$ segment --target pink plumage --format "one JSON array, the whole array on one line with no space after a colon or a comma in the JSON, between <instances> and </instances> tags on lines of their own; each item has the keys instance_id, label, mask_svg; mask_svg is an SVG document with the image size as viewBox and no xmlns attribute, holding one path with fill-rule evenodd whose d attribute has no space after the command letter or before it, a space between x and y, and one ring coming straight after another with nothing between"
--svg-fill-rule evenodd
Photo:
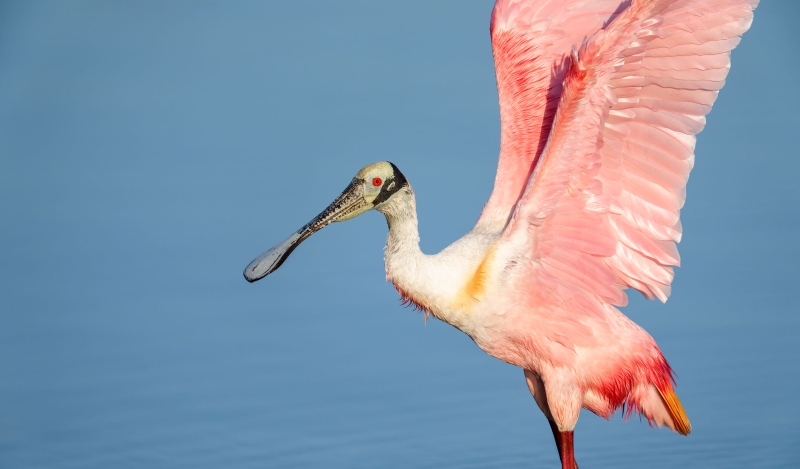
<instances>
[{"instance_id":1,"label":"pink plumage","mask_svg":"<svg viewBox=\"0 0 800 469\"><path fill-rule=\"evenodd\" d=\"M385 214L389 227L385 261L387 278L393 282L404 301L467 333L486 353L523 369L531 393L551 425L564 469L574 469L573 432L581 407L607 418L624 405L627 413L638 412L652 423L687 435L692 427L674 390L673 372L651 336L616 309L627 304L626 288L634 288L648 297L666 301L679 257L676 244L681 238L680 210L684 204L686 183L694 161L695 141L730 69L730 53L750 25L757 0L498 0L491 16L491 35L497 78L501 126L500 153L494 189L473 230L435 256L420 251L415 195L397 166L384 161L364 167L332 206L282 243L258 257L246 268L245 277L252 282L276 270L300 242L332 221L343 221L373 208Z\"/></svg>"},{"instance_id":2,"label":"pink plumage","mask_svg":"<svg viewBox=\"0 0 800 469\"><path fill-rule=\"evenodd\" d=\"M675 244L681 237L679 213L685 199L685 185L694 160L695 135L700 132L730 66L729 55L751 23L757 0L677 0L634 1L620 10L616 1L497 1L491 25L501 109L501 150L495 189L478 223L501 223L510 216L501 241L524 246L525 275L519 275L511 292L523 306L514 327L490 349L505 348L504 359L534 373L544 383L549 409L559 429L571 429L577 417L572 409L577 395L593 395L581 404L605 417L625 402L653 422L688 433L688 422L671 407L672 377L670 369L652 338L613 307L627 303L623 289L631 287L665 302L679 257Z\"/></svg>"}]
</instances>

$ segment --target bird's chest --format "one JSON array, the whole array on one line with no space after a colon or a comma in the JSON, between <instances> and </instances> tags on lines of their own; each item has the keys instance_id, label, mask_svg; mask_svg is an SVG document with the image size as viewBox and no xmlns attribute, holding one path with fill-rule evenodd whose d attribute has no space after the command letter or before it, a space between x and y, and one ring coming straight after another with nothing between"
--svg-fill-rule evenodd
<instances>
[{"instance_id":1,"label":"bird's chest","mask_svg":"<svg viewBox=\"0 0 800 469\"><path fill-rule=\"evenodd\" d=\"M471 335L471 328L476 312L484 307L489 295L493 255L484 243L471 242L451 247L434 256L404 256L400 253L386 256L387 279L392 281L404 302L458 328Z\"/></svg>"},{"instance_id":2,"label":"bird's chest","mask_svg":"<svg viewBox=\"0 0 800 469\"><path fill-rule=\"evenodd\" d=\"M387 275L400 295L402 303L424 313L426 318L430 315L459 329L469 334L469 320L474 314L473 305L460 295L460 286L454 280L454 275L441 278L434 276L419 273L407 276L388 273Z\"/></svg>"}]
</instances>

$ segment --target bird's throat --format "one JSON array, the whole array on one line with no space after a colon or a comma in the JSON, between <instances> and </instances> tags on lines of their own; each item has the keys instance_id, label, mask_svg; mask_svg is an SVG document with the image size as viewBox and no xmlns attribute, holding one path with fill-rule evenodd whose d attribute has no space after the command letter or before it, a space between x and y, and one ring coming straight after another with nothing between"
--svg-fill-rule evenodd
<instances>
[{"instance_id":1,"label":"bird's throat","mask_svg":"<svg viewBox=\"0 0 800 469\"><path fill-rule=\"evenodd\" d=\"M410 189L407 193L391 201L389 205L379 208L386 217L389 229L385 253L386 278L394 284L404 303L433 316L467 332L469 317L485 294L490 278L493 265L492 237L471 232L436 255L426 255L420 250L417 214L413 193Z\"/></svg>"}]
</instances>

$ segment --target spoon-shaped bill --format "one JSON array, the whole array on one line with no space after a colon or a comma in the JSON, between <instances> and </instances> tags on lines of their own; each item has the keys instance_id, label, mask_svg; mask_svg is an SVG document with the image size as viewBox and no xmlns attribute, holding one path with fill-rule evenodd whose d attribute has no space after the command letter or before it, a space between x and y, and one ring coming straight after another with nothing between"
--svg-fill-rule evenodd
<instances>
[{"instance_id":1,"label":"spoon-shaped bill","mask_svg":"<svg viewBox=\"0 0 800 469\"><path fill-rule=\"evenodd\" d=\"M244 275L247 281L253 282L262 278L279 268L292 251L303 241L300 230L289 237L278 245L274 246L263 253L256 258L245 268Z\"/></svg>"},{"instance_id":2,"label":"spoon-shaped bill","mask_svg":"<svg viewBox=\"0 0 800 469\"><path fill-rule=\"evenodd\" d=\"M372 205L365 200L363 192L363 180L354 178L342 194L333 201L325 210L303 227L279 244L264 252L250 263L244 270L244 276L248 282L254 282L277 270L297 246L314 233L333 222L342 221L352 218L372 208Z\"/></svg>"}]
</instances>

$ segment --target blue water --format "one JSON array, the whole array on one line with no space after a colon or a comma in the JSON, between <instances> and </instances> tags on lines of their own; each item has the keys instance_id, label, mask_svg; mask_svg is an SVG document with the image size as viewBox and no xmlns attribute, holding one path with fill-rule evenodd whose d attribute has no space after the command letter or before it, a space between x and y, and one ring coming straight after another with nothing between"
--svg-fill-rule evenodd
<instances>
[{"instance_id":1,"label":"blue water","mask_svg":"<svg viewBox=\"0 0 800 469\"><path fill-rule=\"evenodd\" d=\"M423 250L435 252L468 230L491 189L498 141L497 106L487 28L491 2L241 2L60 3L0 2L0 462L2 468L217 468L221 467L434 468L559 467L548 427L527 391L521 371L485 355L461 332L402 307L382 271L385 223L377 213L329 227L302 245L276 274L251 286L240 275L250 259L309 220L333 198L363 164L383 159L393 160L410 179L418 195ZM799 467L800 459L798 267L800 223L797 60L800 48L795 29L800 7L791 2L764 1L734 58L733 70L699 141L684 220L683 263L666 306L633 296L626 313L652 333L678 374L678 391L694 426L689 438L615 416L610 423L584 412L576 432L576 454L582 468Z\"/></svg>"}]
</instances>

